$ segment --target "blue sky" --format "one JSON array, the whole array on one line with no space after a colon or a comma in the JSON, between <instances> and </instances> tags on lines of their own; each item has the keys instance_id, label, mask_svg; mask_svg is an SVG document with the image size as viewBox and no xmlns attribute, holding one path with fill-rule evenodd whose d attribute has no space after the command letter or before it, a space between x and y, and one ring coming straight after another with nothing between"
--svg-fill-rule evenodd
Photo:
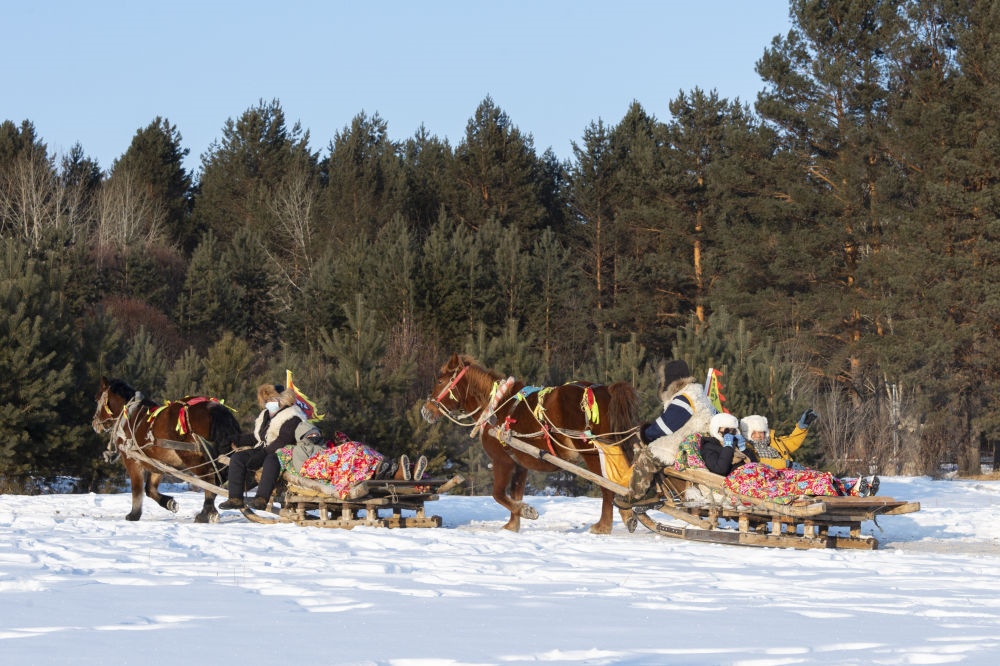
<instances>
[{"instance_id":1,"label":"blue sky","mask_svg":"<svg viewBox=\"0 0 1000 666\"><path fill-rule=\"evenodd\" d=\"M489 95L523 133L532 135L538 154L551 147L560 159L572 158L571 145L591 122L619 123L633 99L662 121L669 118L668 101L696 87L752 104L762 84L753 67L773 37L789 30L788 0L552 0L480 2L476 0L343 1L173 0L169 2L38 0L4 3L0 61L6 63L0 98L0 120L30 120L51 151L63 154L76 142L105 169L127 149L136 131L161 115L176 126L189 153L185 167L198 172L202 155L226 124L262 100L278 99L290 125L298 121L310 134L310 147L325 156L330 140L359 113L382 116L392 139L406 140L423 124L429 133L458 144L478 104Z\"/></svg>"}]
</instances>

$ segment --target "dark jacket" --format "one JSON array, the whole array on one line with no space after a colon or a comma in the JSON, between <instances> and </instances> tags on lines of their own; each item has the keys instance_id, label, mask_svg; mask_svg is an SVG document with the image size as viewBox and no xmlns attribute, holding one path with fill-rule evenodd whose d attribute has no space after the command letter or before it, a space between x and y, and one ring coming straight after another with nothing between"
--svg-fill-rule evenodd
<instances>
[{"instance_id":1,"label":"dark jacket","mask_svg":"<svg viewBox=\"0 0 1000 666\"><path fill-rule=\"evenodd\" d=\"M733 460L735 449L731 446L724 446L718 440L713 437L705 435L701 438L700 449L702 458L708 470L716 474L724 476L728 475L733 468Z\"/></svg>"}]
</instances>

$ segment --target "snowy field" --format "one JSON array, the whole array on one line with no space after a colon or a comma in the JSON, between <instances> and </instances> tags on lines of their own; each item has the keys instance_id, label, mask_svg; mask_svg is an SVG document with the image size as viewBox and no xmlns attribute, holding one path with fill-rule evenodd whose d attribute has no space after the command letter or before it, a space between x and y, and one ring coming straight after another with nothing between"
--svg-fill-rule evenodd
<instances>
[{"instance_id":1,"label":"snowy field","mask_svg":"<svg viewBox=\"0 0 1000 666\"><path fill-rule=\"evenodd\" d=\"M800 551L703 544L657 536L641 526L630 536L618 518L612 536L594 536L586 530L600 512L598 498L530 498L541 518L523 522L519 535L499 530L507 515L488 497L444 497L426 507L444 519L443 528L398 530L357 528L352 531L247 523L238 512L224 512L221 524L199 525L190 521L203 503L200 492L178 491L179 514L170 514L147 500L141 522L128 523L129 495L0 495L0 664L211 664L219 666L343 664L409 666L660 664L997 664L1000 660L1000 489L999 481L948 481L884 477L880 494L921 502L921 512L864 523L863 532L881 540L879 551Z\"/></svg>"}]
</instances>

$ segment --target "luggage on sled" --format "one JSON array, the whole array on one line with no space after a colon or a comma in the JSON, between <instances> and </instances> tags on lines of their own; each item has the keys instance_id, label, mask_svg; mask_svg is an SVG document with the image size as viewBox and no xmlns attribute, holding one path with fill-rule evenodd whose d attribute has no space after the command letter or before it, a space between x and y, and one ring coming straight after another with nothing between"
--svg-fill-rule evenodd
<instances>
[{"instance_id":1,"label":"luggage on sled","mask_svg":"<svg viewBox=\"0 0 1000 666\"><path fill-rule=\"evenodd\" d=\"M878 539L861 535L861 524L866 521L877 521L880 516L899 515L919 511L921 504L882 496L810 496L764 499L734 493L725 486L725 477L701 468L689 467L682 470L667 465L655 477L652 497L619 511L631 533L639 523L659 535L696 541L749 546L764 546L803 549L832 548L877 549ZM495 430L507 445L525 453L538 457L623 496L629 492L627 488L528 444L511 435Z\"/></svg>"}]
</instances>

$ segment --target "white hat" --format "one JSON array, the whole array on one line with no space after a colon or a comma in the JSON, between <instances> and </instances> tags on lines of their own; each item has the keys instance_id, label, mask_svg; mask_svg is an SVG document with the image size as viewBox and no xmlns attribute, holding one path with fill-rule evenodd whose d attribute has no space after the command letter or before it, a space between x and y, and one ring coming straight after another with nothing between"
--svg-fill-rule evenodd
<instances>
[{"instance_id":1,"label":"white hat","mask_svg":"<svg viewBox=\"0 0 1000 666\"><path fill-rule=\"evenodd\" d=\"M759 415L752 415L743 418L740 422L740 427L741 433L745 439L750 440L752 432L763 432L766 436L769 431L767 418Z\"/></svg>"},{"instance_id":2,"label":"white hat","mask_svg":"<svg viewBox=\"0 0 1000 666\"><path fill-rule=\"evenodd\" d=\"M720 431L724 429L730 429L739 430L739 421L734 415L726 413L718 413L713 416L710 421L709 431L711 435L721 442L723 440L723 436Z\"/></svg>"}]
</instances>

